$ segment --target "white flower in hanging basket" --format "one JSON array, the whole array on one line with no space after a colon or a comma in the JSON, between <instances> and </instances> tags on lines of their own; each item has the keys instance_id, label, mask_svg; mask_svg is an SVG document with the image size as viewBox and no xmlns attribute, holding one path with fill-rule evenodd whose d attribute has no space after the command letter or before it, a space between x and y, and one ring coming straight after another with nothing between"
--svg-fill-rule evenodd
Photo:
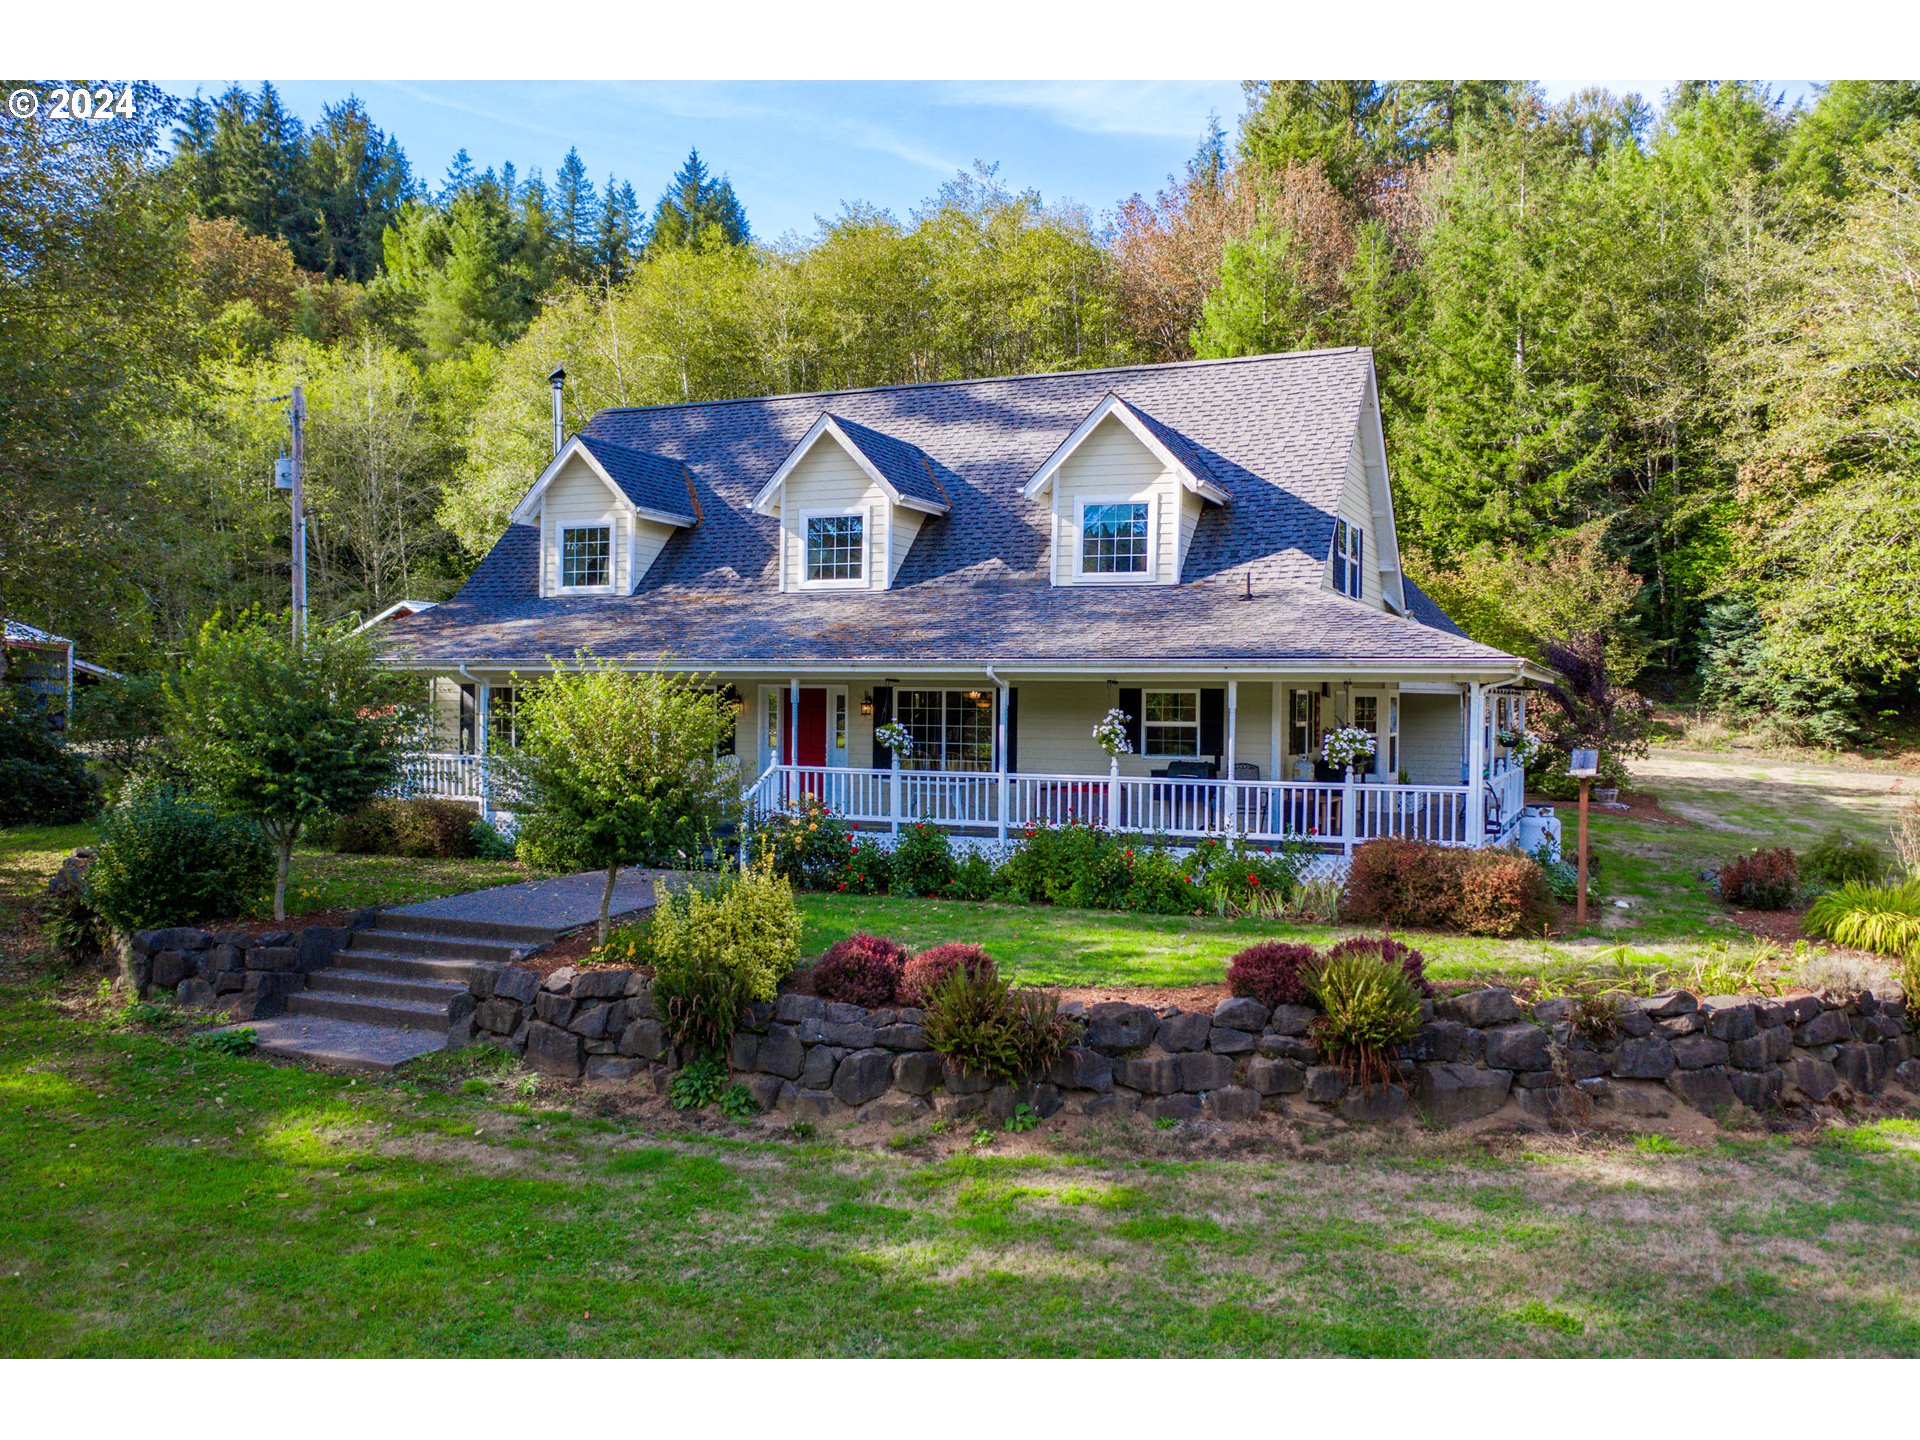
<instances>
[{"instance_id":1,"label":"white flower in hanging basket","mask_svg":"<svg viewBox=\"0 0 1920 1440\"><path fill-rule=\"evenodd\" d=\"M1093 729L1092 737L1109 757L1133 753L1133 747L1128 737L1127 728L1131 717L1126 712L1112 707Z\"/></svg>"},{"instance_id":2,"label":"white flower in hanging basket","mask_svg":"<svg viewBox=\"0 0 1920 1440\"><path fill-rule=\"evenodd\" d=\"M905 725L898 722L890 722L874 728L873 737L876 744L885 747L898 757L904 759L913 756L914 742L911 733Z\"/></svg>"},{"instance_id":3,"label":"white flower in hanging basket","mask_svg":"<svg viewBox=\"0 0 1920 1440\"><path fill-rule=\"evenodd\" d=\"M1329 730L1323 738L1322 759L1337 769L1350 770L1357 768L1374 756L1376 748L1375 735L1369 730L1358 727L1345 727Z\"/></svg>"},{"instance_id":4,"label":"white flower in hanging basket","mask_svg":"<svg viewBox=\"0 0 1920 1440\"><path fill-rule=\"evenodd\" d=\"M1509 750L1513 763L1524 768L1538 755L1545 743L1544 737L1538 732L1528 729L1502 728L1496 737L1501 745Z\"/></svg>"}]
</instances>

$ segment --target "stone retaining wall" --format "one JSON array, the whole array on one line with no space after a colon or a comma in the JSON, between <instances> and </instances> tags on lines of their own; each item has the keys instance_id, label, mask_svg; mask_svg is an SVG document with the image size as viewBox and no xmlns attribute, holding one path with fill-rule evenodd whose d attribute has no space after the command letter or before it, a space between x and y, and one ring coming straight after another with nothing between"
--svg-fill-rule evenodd
<instances>
[{"instance_id":1,"label":"stone retaining wall","mask_svg":"<svg viewBox=\"0 0 1920 1440\"><path fill-rule=\"evenodd\" d=\"M186 927L138 931L122 940L123 972L142 998L170 998L183 1005L226 1010L240 1020L262 1018L283 1012L287 994L306 988L308 972L327 967L335 951L345 946L354 931L371 922L371 912L353 915L344 926L316 926L251 935L244 932L214 932Z\"/></svg>"},{"instance_id":2,"label":"stone retaining wall","mask_svg":"<svg viewBox=\"0 0 1920 1440\"><path fill-rule=\"evenodd\" d=\"M1920 1062L1902 1002L1864 994L1842 1002L1817 997L1696 996L1683 992L1626 1000L1613 1012L1614 1035L1597 1042L1574 1025L1574 1003L1561 998L1524 1008L1507 989L1489 988L1426 1003L1421 1029L1399 1058L1404 1083L1355 1089L1315 1046L1311 1010L1227 998L1209 1014L1120 1002L1064 1007L1085 1021L1081 1038L1044 1079L1025 1086L998 1085L960 1070L930 1049L920 1009L868 1009L792 993L753 1007L730 1045L729 1067L762 1107L808 1118L901 1121L922 1115L1007 1117L1022 1103L1042 1113L1248 1120L1270 1111L1334 1115L1363 1124L1391 1121L1414 1109L1438 1123L1458 1123L1494 1113L1512 1100L1526 1114L1543 1119L1586 1116L1594 1106L1633 1118L1666 1115L1677 1103L1714 1115L1739 1103L1755 1111L1877 1094L1891 1081L1920 1093ZM476 1010L456 1027L455 1044L474 1039L512 1048L541 1073L571 1079L648 1085L663 1092L678 1060L653 1010L650 980L628 969L561 969L543 979L532 969L509 967L475 980Z\"/></svg>"}]
</instances>

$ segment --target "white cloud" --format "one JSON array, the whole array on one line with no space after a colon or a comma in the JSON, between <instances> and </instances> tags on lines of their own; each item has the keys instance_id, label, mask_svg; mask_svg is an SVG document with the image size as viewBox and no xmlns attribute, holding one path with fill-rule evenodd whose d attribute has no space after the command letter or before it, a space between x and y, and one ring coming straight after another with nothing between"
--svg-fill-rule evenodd
<instances>
[{"instance_id":1,"label":"white cloud","mask_svg":"<svg viewBox=\"0 0 1920 1440\"><path fill-rule=\"evenodd\" d=\"M1238 109L1237 81L1068 81L1012 82L946 82L933 88L936 104L1034 110L1066 128L1089 134L1141 135L1168 138L1198 138L1209 111L1217 111L1229 123Z\"/></svg>"}]
</instances>

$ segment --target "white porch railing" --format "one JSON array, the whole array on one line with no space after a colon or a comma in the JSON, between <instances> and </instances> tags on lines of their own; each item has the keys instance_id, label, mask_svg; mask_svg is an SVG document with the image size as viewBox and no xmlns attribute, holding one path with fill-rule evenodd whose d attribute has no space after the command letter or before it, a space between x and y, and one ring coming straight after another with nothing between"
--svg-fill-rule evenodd
<instances>
[{"instance_id":1,"label":"white porch railing","mask_svg":"<svg viewBox=\"0 0 1920 1440\"><path fill-rule=\"evenodd\" d=\"M1489 829L1495 833L1497 843L1505 843L1517 827L1524 807L1525 781L1524 770L1510 765L1506 770L1493 776L1488 783L1491 793L1489 804Z\"/></svg>"},{"instance_id":2,"label":"white porch railing","mask_svg":"<svg viewBox=\"0 0 1920 1440\"><path fill-rule=\"evenodd\" d=\"M509 771L493 757L469 753L441 752L411 752L403 761L398 780L389 793L397 798L443 798L476 803L483 814L498 809L513 809L515 790Z\"/></svg>"},{"instance_id":3,"label":"white porch railing","mask_svg":"<svg viewBox=\"0 0 1920 1440\"><path fill-rule=\"evenodd\" d=\"M1012 836L1028 825L1089 824L1182 840L1237 836L1262 844L1297 839L1350 853L1355 845L1386 836L1453 845L1476 844L1469 830L1468 786L1197 780L1068 774L1011 773L1006 776L1004 829ZM750 823L813 798L853 825L890 827L921 820L959 831L1001 832L1001 778L997 773L900 771L877 770L771 765L744 793ZM1518 819L1521 777L1516 770L1497 778L1490 806L1498 807L1500 826L1495 839L1505 839Z\"/></svg>"}]
</instances>

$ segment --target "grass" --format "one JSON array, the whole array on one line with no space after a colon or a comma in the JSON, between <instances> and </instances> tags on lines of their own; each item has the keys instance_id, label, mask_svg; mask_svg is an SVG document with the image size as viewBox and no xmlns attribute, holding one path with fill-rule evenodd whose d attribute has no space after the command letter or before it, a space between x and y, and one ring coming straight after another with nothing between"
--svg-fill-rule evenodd
<instances>
[{"instance_id":1,"label":"grass","mask_svg":"<svg viewBox=\"0 0 1920 1440\"><path fill-rule=\"evenodd\" d=\"M682 1133L521 1093L515 1071L498 1065L376 1082L319 1074L197 1048L184 1038L120 1030L77 1010L52 981L13 972L0 1003L0 1139L9 1204L0 1208L0 1349L10 1355L1907 1355L1920 1348L1920 1256L1910 1228L1920 1200L1920 1126L1891 1120L1804 1139L1733 1139L1680 1151L1619 1141L1355 1135L1294 1148L1242 1147L1230 1160L1179 1130L1065 1137L1048 1128L975 1147L967 1125L870 1150L761 1130Z\"/></svg>"},{"instance_id":2,"label":"grass","mask_svg":"<svg viewBox=\"0 0 1920 1440\"><path fill-rule=\"evenodd\" d=\"M517 861L452 860L341 854L309 846L295 851L288 896L288 917L332 911L400 905L528 878L533 872ZM58 827L26 827L0 831L0 929L21 922L48 880L72 849L92 843L95 834L90 823ZM271 916L270 897L253 912L256 919Z\"/></svg>"}]
</instances>

